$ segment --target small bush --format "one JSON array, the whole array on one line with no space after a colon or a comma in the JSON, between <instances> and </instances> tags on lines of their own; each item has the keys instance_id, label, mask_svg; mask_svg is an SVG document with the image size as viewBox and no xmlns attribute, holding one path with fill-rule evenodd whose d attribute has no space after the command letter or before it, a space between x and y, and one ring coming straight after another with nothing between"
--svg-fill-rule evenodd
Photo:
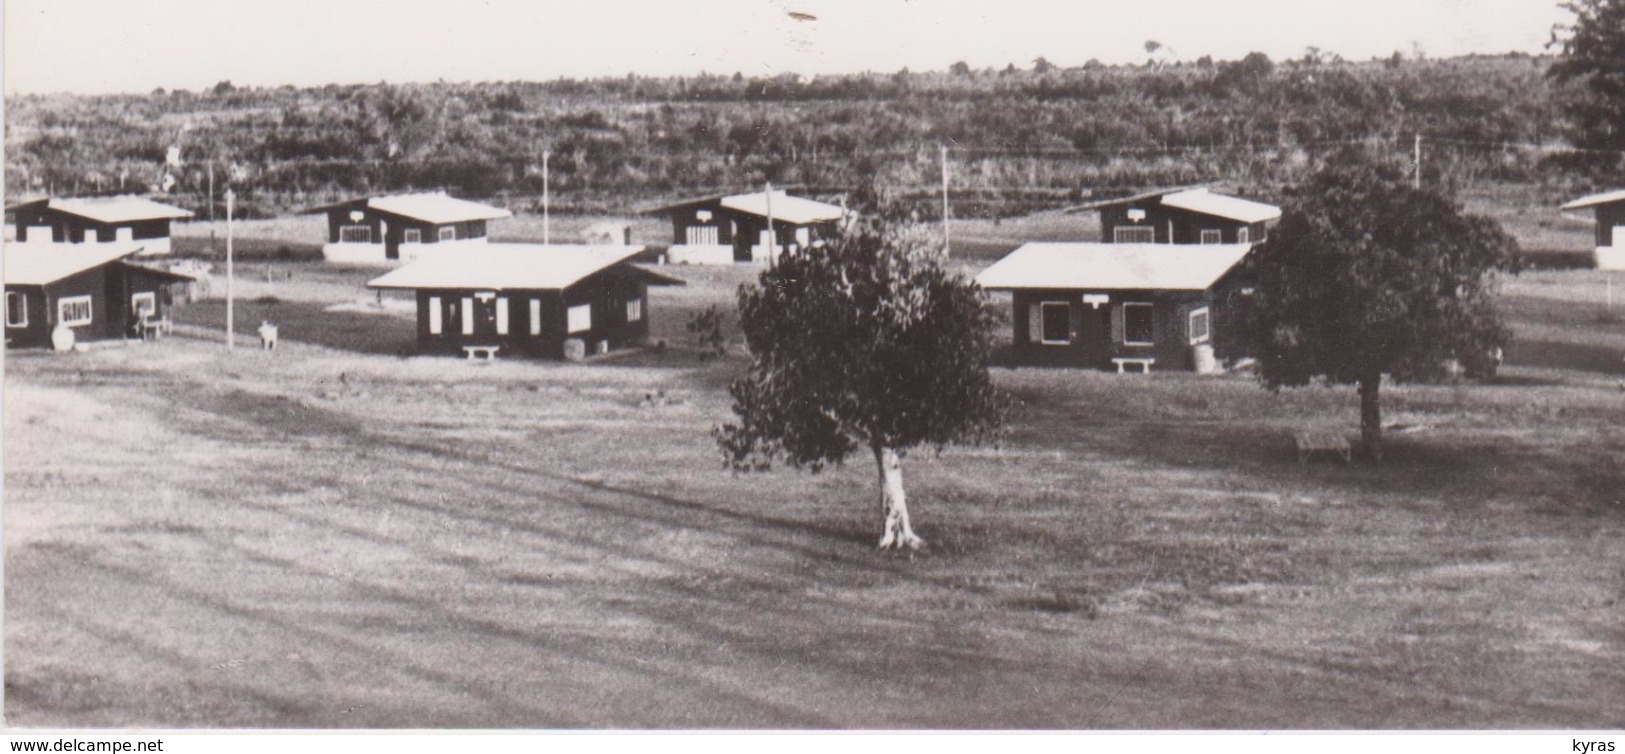
<instances>
[{"instance_id":1,"label":"small bush","mask_svg":"<svg viewBox=\"0 0 1625 754\"><path fill-rule=\"evenodd\" d=\"M701 359L709 359L726 355L727 347L727 338L724 330L725 314L719 306L711 305L691 317L685 326L687 331L695 337L696 345L702 350Z\"/></svg>"}]
</instances>

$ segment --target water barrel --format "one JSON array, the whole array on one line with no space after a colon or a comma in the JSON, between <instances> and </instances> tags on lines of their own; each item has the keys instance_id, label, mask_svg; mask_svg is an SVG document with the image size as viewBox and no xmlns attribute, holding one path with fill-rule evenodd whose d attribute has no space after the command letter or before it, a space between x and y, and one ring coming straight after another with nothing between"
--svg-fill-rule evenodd
<instances>
[{"instance_id":1,"label":"water barrel","mask_svg":"<svg viewBox=\"0 0 1625 754\"><path fill-rule=\"evenodd\" d=\"M1221 370L1212 345L1204 343L1193 346L1193 362L1196 373L1201 374L1217 374Z\"/></svg>"}]
</instances>

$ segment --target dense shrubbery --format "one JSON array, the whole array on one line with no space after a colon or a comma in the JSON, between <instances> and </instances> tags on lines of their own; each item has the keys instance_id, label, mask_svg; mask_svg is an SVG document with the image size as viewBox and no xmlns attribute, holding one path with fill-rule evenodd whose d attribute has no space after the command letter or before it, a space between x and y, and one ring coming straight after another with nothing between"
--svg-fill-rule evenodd
<instances>
[{"instance_id":1,"label":"dense shrubbery","mask_svg":"<svg viewBox=\"0 0 1625 754\"><path fill-rule=\"evenodd\" d=\"M1564 130L1545 73L1550 60L1523 56L1372 63L1274 63L1256 53L1241 62L1198 65L985 71L758 78L712 76L536 82L256 88L217 86L207 91L83 97L57 95L8 97L6 178L11 200L25 194L147 189L171 176L174 202L204 208L210 162L219 187L231 179L248 214L266 214L367 191L443 188L471 197L506 197L524 208L541 190L541 153L550 150L555 205L560 211L626 209L663 196L746 187L765 180L807 186L847 186L870 176L907 194L930 197L938 179L937 144L951 144L960 214L1008 213L1075 200L1085 190L1224 179L1258 191L1300 179L1315 152L1354 139L1407 149L1413 132L1460 141L1553 143ZM1542 153L1441 141L1426 164L1444 180L1537 179L1548 172ZM179 165L165 165L169 149L179 145Z\"/></svg>"}]
</instances>

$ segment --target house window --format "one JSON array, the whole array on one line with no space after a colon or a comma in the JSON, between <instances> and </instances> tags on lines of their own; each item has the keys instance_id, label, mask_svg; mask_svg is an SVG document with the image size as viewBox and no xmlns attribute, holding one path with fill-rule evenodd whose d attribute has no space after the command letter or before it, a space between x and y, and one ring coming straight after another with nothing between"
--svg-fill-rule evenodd
<instances>
[{"instance_id":1,"label":"house window","mask_svg":"<svg viewBox=\"0 0 1625 754\"><path fill-rule=\"evenodd\" d=\"M418 244L422 242L422 234L421 229L415 228L403 229L403 243L414 244Z\"/></svg>"},{"instance_id":2,"label":"house window","mask_svg":"<svg viewBox=\"0 0 1625 754\"><path fill-rule=\"evenodd\" d=\"M460 315L461 319L461 331L463 335L473 335L475 327L475 316L473 299L469 297L463 297L461 300Z\"/></svg>"},{"instance_id":3,"label":"house window","mask_svg":"<svg viewBox=\"0 0 1625 754\"><path fill-rule=\"evenodd\" d=\"M642 304L642 299L633 299L627 301L625 305L626 317L626 322L637 322L642 321L643 317Z\"/></svg>"},{"instance_id":4,"label":"house window","mask_svg":"<svg viewBox=\"0 0 1625 754\"><path fill-rule=\"evenodd\" d=\"M536 298L531 298L529 301L529 331L531 335L536 336L541 334L542 325L541 312L541 300Z\"/></svg>"},{"instance_id":5,"label":"house window","mask_svg":"<svg viewBox=\"0 0 1625 754\"><path fill-rule=\"evenodd\" d=\"M1269 234L1269 230L1267 225L1261 227L1260 232L1259 242L1267 241Z\"/></svg>"},{"instance_id":6,"label":"house window","mask_svg":"<svg viewBox=\"0 0 1625 754\"><path fill-rule=\"evenodd\" d=\"M1040 313L1042 322L1041 343L1046 344L1066 344L1070 342L1070 304L1066 302L1045 302L1040 304Z\"/></svg>"},{"instance_id":7,"label":"house window","mask_svg":"<svg viewBox=\"0 0 1625 754\"><path fill-rule=\"evenodd\" d=\"M339 239L341 243L371 243L371 230L370 226L364 225L345 225L340 227L340 234Z\"/></svg>"},{"instance_id":8,"label":"house window","mask_svg":"<svg viewBox=\"0 0 1625 754\"><path fill-rule=\"evenodd\" d=\"M592 327L591 308L590 304L581 304L583 305L571 306L567 311L567 332L574 333L589 331Z\"/></svg>"},{"instance_id":9,"label":"house window","mask_svg":"<svg viewBox=\"0 0 1625 754\"><path fill-rule=\"evenodd\" d=\"M1113 229L1113 238L1115 243L1155 243L1155 229L1147 226L1118 226Z\"/></svg>"},{"instance_id":10,"label":"house window","mask_svg":"<svg viewBox=\"0 0 1625 754\"><path fill-rule=\"evenodd\" d=\"M436 296L431 296L428 300L428 333L436 335L442 334L443 329L443 318L442 301L440 297Z\"/></svg>"},{"instance_id":11,"label":"house window","mask_svg":"<svg viewBox=\"0 0 1625 754\"><path fill-rule=\"evenodd\" d=\"M509 312L508 299L504 297L500 297L495 300L496 312L496 330L498 335L505 335L509 334L510 321Z\"/></svg>"},{"instance_id":12,"label":"house window","mask_svg":"<svg viewBox=\"0 0 1625 754\"><path fill-rule=\"evenodd\" d=\"M686 230L686 241L688 245L718 245L718 228L714 226L689 226Z\"/></svg>"},{"instance_id":13,"label":"house window","mask_svg":"<svg viewBox=\"0 0 1625 754\"><path fill-rule=\"evenodd\" d=\"M1222 236L1222 231L1218 229L1202 229L1200 232L1200 243L1206 245L1223 243Z\"/></svg>"},{"instance_id":14,"label":"house window","mask_svg":"<svg viewBox=\"0 0 1625 754\"><path fill-rule=\"evenodd\" d=\"M441 227L438 231L438 240L443 242L456 240L456 230L455 226L449 226L445 227Z\"/></svg>"},{"instance_id":15,"label":"house window","mask_svg":"<svg viewBox=\"0 0 1625 754\"><path fill-rule=\"evenodd\" d=\"M1210 337L1210 317L1208 308L1204 307L1189 312L1189 339L1191 344L1198 344L1208 341Z\"/></svg>"},{"instance_id":16,"label":"house window","mask_svg":"<svg viewBox=\"0 0 1625 754\"><path fill-rule=\"evenodd\" d=\"M147 291L133 294L131 298L132 310L138 318L144 319L157 314L156 292Z\"/></svg>"},{"instance_id":17,"label":"house window","mask_svg":"<svg viewBox=\"0 0 1625 754\"><path fill-rule=\"evenodd\" d=\"M58 313L60 323L67 326L78 326L92 323L92 306L91 297L87 295L60 299L58 303L59 307Z\"/></svg>"},{"instance_id":18,"label":"house window","mask_svg":"<svg viewBox=\"0 0 1625 754\"><path fill-rule=\"evenodd\" d=\"M1146 346L1154 345L1154 305L1150 303L1125 303L1123 307L1124 327L1124 345Z\"/></svg>"},{"instance_id":19,"label":"house window","mask_svg":"<svg viewBox=\"0 0 1625 754\"><path fill-rule=\"evenodd\" d=\"M1246 227L1237 228L1237 237L1236 242L1241 244L1250 243L1250 229Z\"/></svg>"},{"instance_id":20,"label":"house window","mask_svg":"<svg viewBox=\"0 0 1625 754\"><path fill-rule=\"evenodd\" d=\"M18 292L8 291L5 296L6 300L6 327L26 327L28 323L27 300L25 294Z\"/></svg>"}]
</instances>

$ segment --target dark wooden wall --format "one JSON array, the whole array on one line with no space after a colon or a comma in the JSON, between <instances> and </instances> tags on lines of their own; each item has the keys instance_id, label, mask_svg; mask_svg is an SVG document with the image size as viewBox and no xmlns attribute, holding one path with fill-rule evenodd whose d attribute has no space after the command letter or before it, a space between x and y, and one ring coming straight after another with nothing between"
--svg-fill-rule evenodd
<instances>
[{"instance_id":1,"label":"dark wooden wall","mask_svg":"<svg viewBox=\"0 0 1625 754\"><path fill-rule=\"evenodd\" d=\"M561 359L565 340L579 337L590 351L599 340L608 341L612 350L641 343L648 337L650 313L646 282L634 272L612 267L563 290L526 290L484 291L495 295L482 302L477 295L483 291L469 289L418 290L418 347L422 353L463 355L463 345L502 345L501 354ZM591 306L591 329L578 333L567 333L567 308L582 304ZM508 334L498 335L495 328L496 298L507 298L509 317ZM441 334L430 333L430 308L437 297L441 308ZM626 321L626 303L631 300L640 301L643 315L639 322ZM531 300L539 300L540 334L531 335ZM475 319L474 334L464 335L462 329L462 318L472 315ZM464 298L470 299L472 312L463 311Z\"/></svg>"},{"instance_id":2,"label":"dark wooden wall","mask_svg":"<svg viewBox=\"0 0 1625 754\"><path fill-rule=\"evenodd\" d=\"M1114 243L1114 228L1119 226L1138 227L1152 227L1155 232L1155 244L1199 244L1201 229L1220 229L1223 243L1238 243L1238 229L1249 228L1250 242L1258 242L1264 239L1266 223L1246 223L1164 206L1155 200L1129 205L1105 207L1100 210L1103 243ZM1147 217L1137 223L1129 221L1127 214L1130 208L1144 209Z\"/></svg>"},{"instance_id":3,"label":"dark wooden wall","mask_svg":"<svg viewBox=\"0 0 1625 754\"><path fill-rule=\"evenodd\" d=\"M1016 364L1038 366L1064 366L1106 369L1116 369L1111 359L1115 357L1156 358L1154 369L1160 371L1190 370L1194 367L1187 328L1189 312L1210 304L1206 293L1163 291L1088 291L1110 295L1110 302L1096 309L1082 302L1082 290L1017 290L1012 297L1014 334L1012 356ZM1045 302L1065 302L1070 306L1069 344L1045 344L1030 338L1030 312L1032 306ZM1127 302L1153 304L1153 344L1148 346L1125 344L1112 324L1112 317ZM1210 331L1215 326L1210 305Z\"/></svg>"},{"instance_id":4,"label":"dark wooden wall","mask_svg":"<svg viewBox=\"0 0 1625 754\"><path fill-rule=\"evenodd\" d=\"M36 208L19 207L14 212L17 241L84 243L88 231L95 231L110 238L115 237L119 228L130 228L132 240L168 238L170 234L170 223L168 219L145 220L119 223L100 223L78 216L42 207ZM29 226L48 226L52 229L50 238L29 238L28 231Z\"/></svg>"}]
</instances>

